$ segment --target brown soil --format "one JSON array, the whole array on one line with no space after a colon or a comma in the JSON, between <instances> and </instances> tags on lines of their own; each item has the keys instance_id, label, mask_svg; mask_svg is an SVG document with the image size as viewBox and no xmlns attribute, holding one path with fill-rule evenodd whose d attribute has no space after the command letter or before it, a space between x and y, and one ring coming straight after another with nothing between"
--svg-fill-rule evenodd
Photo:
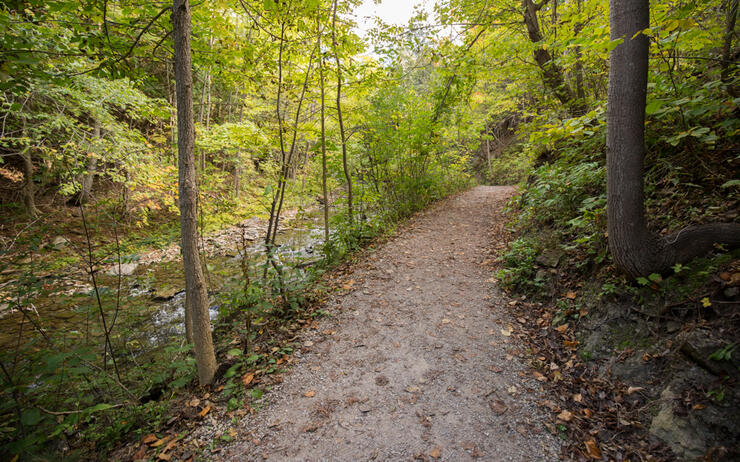
<instances>
[{"instance_id":1,"label":"brown soil","mask_svg":"<svg viewBox=\"0 0 740 462\"><path fill-rule=\"evenodd\" d=\"M317 330L305 335L293 369L265 398L269 401L255 414L240 421L239 437L220 453L221 460L451 460L541 461L559 459L559 442L544 429L545 418L535 402L543 399L542 390L519 358L523 347L513 339L508 300L491 279L491 247L500 244L502 224L501 209L515 189L508 187L479 187L442 202L416 217L398 237L375 251L346 278L343 294L338 294L322 308L333 315L323 320Z\"/></svg>"}]
</instances>

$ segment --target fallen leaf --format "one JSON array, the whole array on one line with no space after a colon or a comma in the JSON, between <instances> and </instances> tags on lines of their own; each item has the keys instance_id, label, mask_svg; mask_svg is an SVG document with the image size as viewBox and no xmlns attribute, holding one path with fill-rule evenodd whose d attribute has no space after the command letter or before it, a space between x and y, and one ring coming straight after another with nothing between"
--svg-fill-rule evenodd
<instances>
[{"instance_id":1,"label":"fallen leaf","mask_svg":"<svg viewBox=\"0 0 740 462\"><path fill-rule=\"evenodd\" d=\"M155 448L163 445L171 439L171 437L169 436L165 436L154 443L150 445Z\"/></svg>"},{"instance_id":2,"label":"fallen leaf","mask_svg":"<svg viewBox=\"0 0 740 462\"><path fill-rule=\"evenodd\" d=\"M314 391L308 391L304 393L304 396L310 398L314 397L316 394L316 392Z\"/></svg>"},{"instance_id":3,"label":"fallen leaf","mask_svg":"<svg viewBox=\"0 0 740 462\"><path fill-rule=\"evenodd\" d=\"M158 440L159 439L156 435L152 434L147 434L149 435L144 436L141 441L146 444L150 444Z\"/></svg>"},{"instance_id":4,"label":"fallen leaf","mask_svg":"<svg viewBox=\"0 0 740 462\"><path fill-rule=\"evenodd\" d=\"M489 405L493 412L497 415L501 415L505 413L508 409L508 408L504 402L500 400L496 399L493 399L489 401Z\"/></svg>"},{"instance_id":5,"label":"fallen leaf","mask_svg":"<svg viewBox=\"0 0 740 462\"><path fill-rule=\"evenodd\" d=\"M438 447L434 447L429 453L429 456L435 459L439 459L441 457L442 453L442 452L441 448L437 446Z\"/></svg>"},{"instance_id":6,"label":"fallen leaf","mask_svg":"<svg viewBox=\"0 0 740 462\"><path fill-rule=\"evenodd\" d=\"M210 405L206 405L200 412L198 415L199 417L203 418L211 410L211 406Z\"/></svg>"},{"instance_id":7,"label":"fallen leaf","mask_svg":"<svg viewBox=\"0 0 740 462\"><path fill-rule=\"evenodd\" d=\"M246 386L253 382L254 377L254 373L246 373L242 378L242 382L244 386Z\"/></svg>"},{"instance_id":8,"label":"fallen leaf","mask_svg":"<svg viewBox=\"0 0 740 462\"><path fill-rule=\"evenodd\" d=\"M706 408L706 405L700 404L696 404L692 406L692 410L701 410Z\"/></svg>"},{"instance_id":9,"label":"fallen leaf","mask_svg":"<svg viewBox=\"0 0 740 462\"><path fill-rule=\"evenodd\" d=\"M547 377L540 373L536 371L534 371L533 374L536 380L540 381L541 382L545 382L547 381Z\"/></svg>"},{"instance_id":10,"label":"fallen leaf","mask_svg":"<svg viewBox=\"0 0 740 462\"><path fill-rule=\"evenodd\" d=\"M199 406L200 402L200 399L196 398L194 398L188 402L188 405L191 407L195 407Z\"/></svg>"},{"instance_id":11,"label":"fallen leaf","mask_svg":"<svg viewBox=\"0 0 740 462\"><path fill-rule=\"evenodd\" d=\"M420 387L416 386L408 386L405 390L410 393L417 393L421 391Z\"/></svg>"},{"instance_id":12,"label":"fallen leaf","mask_svg":"<svg viewBox=\"0 0 740 462\"><path fill-rule=\"evenodd\" d=\"M162 451L163 453L168 451L175 447L178 443L177 435L175 435L175 436L165 447Z\"/></svg>"},{"instance_id":13,"label":"fallen leaf","mask_svg":"<svg viewBox=\"0 0 740 462\"><path fill-rule=\"evenodd\" d=\"M512 333L511 330L507 329L501 329L500 331L502 335L506 336L507 337L511 336Z\"/></svg>"},{"instance_id":14,"label":"fallen leaf","mask_svg":"<svg viewBox=\"0 0 740 462\"><path fill-rule=\"evenodd\" d=\"M593 411L587 408L586 408L582 410L582 413L588 418L589 418L593 415Z\"/></svg>"},{"instance_id":15,"label":"fallen leaf","mask_svg":"<svg viewBox=\"0 0 740 462\"><path fill-rule=\"evenodd\" d=\"M172 455L170 454L164 453L160 453L158 457L159 460L169 461L172 457Z\"/></svg>"},{"instance_id":16,"label":"fallen leaf","mask_svg":"<svg viewBox=\"0 0 740 462\"><path fill-rule=\"evenodd\" d=\"M563 333L568 329L568 323L565 323L555 328L558 332Z\"/></svg>"},{"instance_id":17,"label":"fallen leaf","mask_svg":"<svg viewBox=\"0 0 740 462\"><path fill-rule=\"evenodd\" d=\"M137 461L146 459L146 455L147 447L146 445L142 444L136 452L132 457L132 461Z\"/></svg>"},{"instance_id":18,"label":"fallen leaf","mask_svg":"<svg viewBox=\"0 0 740 462\"><path fill-rule=\"evenodd\" d=\"M578 394L574 394L572 398L574 402L581 403L583 400L582 396L580 393Z\"/></svg>"},{"instance_id":19,"label":"fallen leaf","mask_svg":"<svg viewBox=\"0 0 740 462\"><path fill-rule=\"evenodd\" d=\"M443 324L448 324L452 322L450 319L444 318L443 318L441 322Z\"/></svg>"},{"instance_id":20,"label":"fallen leaf","mask_svg":"<svg viewBox=\"0 0 740 462\"><path fill-rule=\"evenodd\" d=\"M602 454L598 445L593 438L586 441L585 442L586 451L589 457L596 459L602 459Z\"/></svg>"},{"instance_id":21,"label":"fallen leaf","mask_svg":"<svg viewBox=\"0 0 740 462\"><path fill-rule=\"evenodd\" d=\"M571 421L573 419L573 415L570 411L564 410L556 417L560 420L567 422Z\"/></svg>"},{"instance_id":22,"label":"fallen leaf","mask_svg":"<svg viewBox=\"0 0 740 462\"><path fill-rule=\"evenodd\" d=\"M567 291L566 298L567 298L572 300L576 298L577 296L576 292L570 291L568 293Z\"/></svg>"},{"instance_id":23,"label":"fallen leaf","mask_svg":"<svg viewBox=\"0 0 740 462\"><path fill-rule=\"evenodd\" d=\"M342 285L342 288L346 290L350 290L355 283L355 281L353 278Z\"/></svg>"},{"instance_id":24,"label":"fallen leaf","mask_svg":"<svg viewBox=\"0 0 740 462\"><path fill-rule=\"evenodd\" d=\"M634 393L639 391L644 390L644 387L629 387L627 391L627 394L630 395Z\"/></svg>"}]
</instances>

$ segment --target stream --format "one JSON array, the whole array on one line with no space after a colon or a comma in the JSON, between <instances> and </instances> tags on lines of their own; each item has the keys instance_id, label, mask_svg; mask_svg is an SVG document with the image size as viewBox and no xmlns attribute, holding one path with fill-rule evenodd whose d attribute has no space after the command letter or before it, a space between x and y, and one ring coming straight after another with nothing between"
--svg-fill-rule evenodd
<instances>
[{"instance_id":1,"label":"stream","mask_svg":"<svg viewBox=\"0 0 740 462\"><path fill-rule=\"evenodd\" d=\"M184 335L184 276L178 246L172 247L155 255L155 261L148 255L127 257L121 264L120 292L117 263L97 273L97 286L108 325L114 325L112 336L119 342L124 341L131 352L145 353L169 342L174 337ZM89 276L80 270L63 275L39 275L40 292L28 304L26 321L19 311L6 310L0 319L0 347L6 351L12 351L18 343L24 344L34 336L34 329L29 324L29 318L49 332L77 338L95 336L102 332L96 294ZM252 277L257 277L255 267L265 260L265 248L263 240L265 224L263 220L251 219L206 238L201 242L207 250L206 271L209 292L211 320L216 320L222 303L228 303L227 296L242 286L242 256L237 247L242 235L246 236L246 256L252 269ZM320 260L323 240L323 222L320 212L314 211L292 220L277 233L275 255L283 264L292 265Z\"/></svg>"}]
</instances>

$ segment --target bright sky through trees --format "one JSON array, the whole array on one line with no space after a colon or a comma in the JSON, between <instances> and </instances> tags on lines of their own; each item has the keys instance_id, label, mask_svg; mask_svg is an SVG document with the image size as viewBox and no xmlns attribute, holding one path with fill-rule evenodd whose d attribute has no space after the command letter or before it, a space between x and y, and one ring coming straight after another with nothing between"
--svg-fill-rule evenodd
<instances>
[{"instance_id":1,"label":"bright sky through trees","mask_svg":"<svg viewBox=\"0 0 740 462\"><path fill-rule=\"evenodd\" d=\"M419 4L423 5L427 11L431 13L434 2L431 0L383 0L377 4L375 0L365 0L362 4L355 12L358 24L358 28L360 35L364 36L369 29L373 26L375 16L379 17L386 23L396 25L405 25L412 16L414 12L414 7Z\"/></svg>"}]
</instances>

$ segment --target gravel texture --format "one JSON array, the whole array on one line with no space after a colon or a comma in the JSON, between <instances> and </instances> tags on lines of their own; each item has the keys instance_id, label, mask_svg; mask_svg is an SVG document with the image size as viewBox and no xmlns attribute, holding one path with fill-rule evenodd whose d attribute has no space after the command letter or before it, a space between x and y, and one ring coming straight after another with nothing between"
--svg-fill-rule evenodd
<instances>
[{"instance_id":1,"label":"gravel texture","mask_svg":"<svg viewBox=\"0 0 740 462\"><path fill-rule=\"evenodd\" d=\"M510 303L492 280L490 249L500 241L501 210L514 188L480 186L438 204L413 218L397 237L373 252L343 281L343 288L323 308L333 315L322 320L318 330L305 334L292 371L266 397L269 403L240 422L240 437L218 454L221 460L241 461L264 460L287 461L359 460L534 461L559 460L559 443L546 429L536 402L544 398L537 383L520 358L520 346L510 332L513 321L507 312Z\"/></svg>"}]
</instances>

